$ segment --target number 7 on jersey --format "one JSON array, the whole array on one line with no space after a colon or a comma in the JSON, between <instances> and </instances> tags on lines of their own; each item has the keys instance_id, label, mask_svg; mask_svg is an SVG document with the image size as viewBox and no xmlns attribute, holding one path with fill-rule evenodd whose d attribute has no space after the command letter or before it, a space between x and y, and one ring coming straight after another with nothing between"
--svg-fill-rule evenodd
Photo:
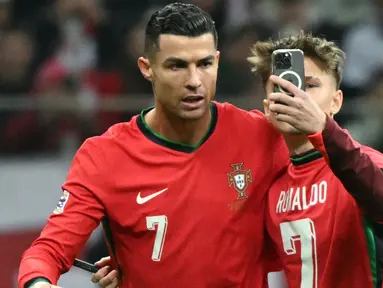
<instances>
[{"instance_id":1,"label":"number 7 on jersey","mask_svg":"<svg viewBox=\"0 0 383 288\"><path fill-rule=\"evenodd\" d=\"M159 215L161 216L147 216L146 219L147 229L150 230L156 231L156 233L152 255L152 260L155 261L160 261L161 259L167 228L168 220L167 222L167 217L163 215Z\"/></svg>"},{"instance_id":2,"label":"number 7 on jersey","mask_svg":"<svg viewBox=\"0 0 383 288\"><path fill-rule=\"evenodd\" d=\"M316 244L316 235L314 223L310 218L303 219L287 222L280 223L280 229L284 250L287 255L292 255L297 253L295 245L296 240L301 242L301 250L300 252L302 265L301 270L301 288L318 288L318 272Z\"/></svg>"}]
</instances>

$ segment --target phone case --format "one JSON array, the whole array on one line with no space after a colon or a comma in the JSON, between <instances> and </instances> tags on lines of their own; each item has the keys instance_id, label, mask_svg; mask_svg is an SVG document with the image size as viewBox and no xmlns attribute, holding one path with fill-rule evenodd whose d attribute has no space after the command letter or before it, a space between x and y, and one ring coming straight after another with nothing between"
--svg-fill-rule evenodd
<instances>
[{"instance_id":1,"label":"phone case","mask_svg":"<svg viewBox=\"0 0 383 288\"><path fill-rule=\"evenodd\" d=\"M76 258L74 262L73 266L75 266L79 268L92 273L96 273L99 269L94 265L85 261L81 260Z\"/></svg>"},{"instance_id":2,"label":"phone case","mask_svg":"<svg viewBox=\"0 0 383 288\"><path fill-rule=\"evenodd\" d=\"M305 91L305 86L304 79L305 81L304 64L304 54L302 50L296 49L280 49L274 51L272 55L272 74L280 77L286 80L291 82L301 90ZM281 87L275 85L274 90L276 92L281 92L289 95L293 95L290 92L286 91Z\"/></svg>"}]
</instances>

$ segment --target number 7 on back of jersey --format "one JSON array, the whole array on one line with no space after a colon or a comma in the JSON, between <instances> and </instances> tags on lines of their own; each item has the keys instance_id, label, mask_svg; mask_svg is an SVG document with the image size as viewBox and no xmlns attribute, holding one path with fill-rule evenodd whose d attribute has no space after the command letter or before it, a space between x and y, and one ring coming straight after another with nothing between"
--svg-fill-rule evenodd
<instances>
[{"instance_id":1,"label":"number 7 on back of jersey","mask_svg":"<svg viewBox=\"0 0 383 288\"><path fill-rule=\"evenodd\" d=\"M306 218L298 220L280 223L280 229L284 250L287 255L292 255L297 253L295 245L296 241L301 241L301 252L300 250L302 264L301 273L301 288L318 288L318 271L316 245L316 236L314 223L310 218Z\"/></svg>"}]
</instances>

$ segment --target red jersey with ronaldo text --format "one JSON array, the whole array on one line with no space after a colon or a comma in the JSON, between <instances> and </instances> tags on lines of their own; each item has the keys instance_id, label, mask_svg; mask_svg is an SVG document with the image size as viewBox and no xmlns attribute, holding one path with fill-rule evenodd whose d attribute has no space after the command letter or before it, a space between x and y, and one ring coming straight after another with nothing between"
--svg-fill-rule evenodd
<instances>
[{"instance_id":1,"label":"red jersey with ronaldo text","mask_svg":"<svg viewBox=\"0 0 383 288\"><path fill-rule=\"evenodd\" d=\"M59 275L70 268L75 257L91 233L102 219L112 256L121 274L121 288L172 287L224 288L229 287L258 288L263 287L266 274L262 253L264 246L264 211L266 203L266 193L272 182L288 163L288 153L282 139L259 112L247 112L228 104L213 103L211 107L212 119L211 126L201 145L196 147L171 142L155 134L145 123L144 115L148 110L144 111L129 122L115 125L104 135L88 139L78 151L73 161L67 180L63 186L64 195L40 237L24 255L20 269L19 282L21 286L34 277L43 276L56 283Z\"/></svg>"},{"instance_id":2,"label":"red jersey with ronaldo text","mask_svg":"<svg viewBox=\"0 0 383 288\"><path fill-rule=\"evenodd\" d=\"M319 152L314 152L300 158L293 159L286 173L273 184L268 195L268 207L266 215L266 226L279 255L287 278L289 288L376 288L381 286L378 250L379 240L375 232L379 224L368 220L364 215L354 199L345 189L342 184L332 171ZM383 155L370 148L361 146L361 150L368 154L378 167L383 167Z\"/></svg>"}]
</instances>

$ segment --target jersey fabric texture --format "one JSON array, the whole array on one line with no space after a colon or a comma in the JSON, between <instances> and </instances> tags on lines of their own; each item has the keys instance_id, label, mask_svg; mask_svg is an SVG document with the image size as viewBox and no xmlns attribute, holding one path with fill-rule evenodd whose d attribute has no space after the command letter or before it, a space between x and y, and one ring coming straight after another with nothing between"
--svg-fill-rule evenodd
<instances>
[{"instance_id":1,"label":"jersey fabric texture","mask_svg":"<svg viewBox=\"0 0 383 288\"><path fill-rule=\"evenodd\" d=\"M102 136L90 138L84 143L75 156L66 181L63 186L64 194L41 235L23 256L19 274L19 284L21 288L30 280L37 277L45 277L52 283L56 283L60 275L69 270L76 256L92 232L102 221L112 257L121 274L120 288L167 287L197 287L202 288L245 287L265 287L264 234L264 211L266 203L266 193L272 182L288 164L288 153L283 141L259 111L247 112L228 104L221 104L213 102L211 106L212 119L209 131L198 146L184 145L166 140L152 131L145 123L144 116L148 109L128 122L115 125Z\"/></svg>"},{"instance_id":2,"label":"jersey fabric texture","mask_svg":"<svg viewBox=\"0 0 383 288\"><path fill-rule=\"evenodd\" d=\"M268 195L268 204L266 220L267 229L275 245L287 278L289 288L361 288L376 288L382 286L380 257L381 245L381 225L367 218L354 199L335 175L321 153L315 151L299 158L293 158L285 174L280 177L272 186ZM383 167L383 155L375 150L355 144L379 167Z\"/></svg>"}]
</instances>

